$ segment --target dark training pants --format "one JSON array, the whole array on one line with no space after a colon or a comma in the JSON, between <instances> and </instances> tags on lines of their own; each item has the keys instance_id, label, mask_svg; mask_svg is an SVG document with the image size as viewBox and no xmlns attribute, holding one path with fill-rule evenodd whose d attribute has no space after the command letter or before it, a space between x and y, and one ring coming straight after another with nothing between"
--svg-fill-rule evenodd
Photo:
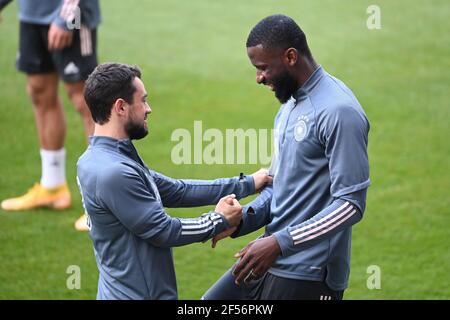
<instances>
[{"instance_id":1,"label":"dark training pants","mask_svg":"<svg viewBox=\"0 0 450 320\"><path fill-rule=\"evenodd\" d=\"M236 285L230 269L205 293L202 299L207 300L342 300L344 291L335 291L330 289L325 282L319 281L309 281L284 278L273 275L267 272L261 279L253 280L246 284Z\"/></svg>"}]
</instances>

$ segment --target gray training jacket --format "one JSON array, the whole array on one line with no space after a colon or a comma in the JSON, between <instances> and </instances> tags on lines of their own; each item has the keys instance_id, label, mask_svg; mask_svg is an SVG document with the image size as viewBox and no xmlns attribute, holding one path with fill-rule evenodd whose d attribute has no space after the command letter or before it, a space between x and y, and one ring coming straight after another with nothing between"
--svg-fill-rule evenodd
<instances>
[{"instance_id":1,"label":"gray training jacket","mask_svg":"<svg viewBox=\"0 0 450 320\"><path fill-rule=\"evenodd\" d=\"M275 119L274 155L271 170L274 176L273 185L265 188L260 196L246 206L240 228L232 237L241 236L266 226L266 235L275 235L281 249L281 254L269 270L272 274L284 278L317 281L325 281L331 289L338 291L347 289L350 269L352 226L361 220L365 211L367 190L370 184L367 148L368 144L369 122L362 107L350 89L341 81L327 73L322 67L319 67L289 101L282 105ZM251 209L254 214L246 214Z\"/></svg>"},{"instance_id":2,"label":"gray training jacket","mask_svg":"<svg viewBox=\"0 0 450 320\"><path fill-rule=\"evenodd\" d=\"M216 204L221 197L234 193L239 198L245 197L255 192L254 183L251 176L241 178L219 179L211 181L171 179L149 169L144 164L130 140L118 140L107 137L93 136L90 140L90 145L77 163L77 177L85 208L90 220L90 236L93 242L96 260L100 275L98 285L98 299L177 299L176 280L171 247L204 241L230 227L222 214L214 212L207 213L198 218L184 219L170 217L165 211L163 207L189 207Z\"/></svg>"}]
</instances>

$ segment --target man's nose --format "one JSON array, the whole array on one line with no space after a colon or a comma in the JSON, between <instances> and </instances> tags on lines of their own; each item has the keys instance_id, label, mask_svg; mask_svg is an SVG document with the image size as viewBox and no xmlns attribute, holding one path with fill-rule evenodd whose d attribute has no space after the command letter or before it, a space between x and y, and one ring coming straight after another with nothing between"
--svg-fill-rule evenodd
<instances>
[{"instance_id":1,"label":"man's nose","mask_svg":"<svg viewBox=\"0 0 450 320\"><path fill-rule=\"evenodd\" d=\"M261 84L263 83L265 79L263 75L258 73L256 75L256 80L257 84Z\"/></svg>"}]
</instances>

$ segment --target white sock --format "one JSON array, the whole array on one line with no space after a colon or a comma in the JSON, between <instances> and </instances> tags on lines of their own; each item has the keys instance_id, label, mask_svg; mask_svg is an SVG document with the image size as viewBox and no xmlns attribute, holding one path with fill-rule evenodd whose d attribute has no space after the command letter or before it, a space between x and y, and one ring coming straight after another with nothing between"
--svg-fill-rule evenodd
<instances>
[{"instance_id":1,"label":"white sock","mask_svg":"<svg viewBox=\"0 0 450 320\"><path fill-rule=\"evenodd\" d=\"M66 182L65 169L65 149L64 148L54 151L41 149L40 151L42 167L41 184L43 187L51 189L60 186Z\"/></svg>"}]
</instances>

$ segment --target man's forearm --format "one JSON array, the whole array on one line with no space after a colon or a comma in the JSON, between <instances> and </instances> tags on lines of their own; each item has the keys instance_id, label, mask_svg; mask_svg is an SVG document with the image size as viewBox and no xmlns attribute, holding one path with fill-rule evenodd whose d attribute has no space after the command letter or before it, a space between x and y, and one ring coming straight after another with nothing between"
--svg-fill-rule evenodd
<instances>
[{"instance_id":1,"label":"man's forearm","mask_svg":"<svg viewBox=\"0 0 450 320\"><path fill-rule=\"evenodd\" d=\"M209 205L215 204L223 197L230 194L235 194L237 199L245 197L255 192L255 188L252 176L246 176L231 178L225 178L213 180L193 180L173 179L154 172L154 178L161 196L164 207L191 207Z\"/></svg>"},{"instance_id":2,"label":"man's forearm","mask_svg":"<svg viewBox=\"0 0 450 320\"><path fill-rule=\"evenodd\" d=\"M145 239L150 243L158 247L165 247L165 248L181 246L197 242L205 241L230 227L228 222L222 214L214 212L208 212L197 218L189 218L185 219L177 218L168 218L168 223L157 233L150 238Z\"/></svg>"},{"instance_id":3,"label":"man's forearm","mask_svg":"<svg viewBox=\"0 0 450 320\"><path fill-rule=\"evenodd\" d=\"M337 199L331 204L308 220L296 226L286 228L274 234L280 246L282 252L282 256L288 256L297 253L318 243L326 239L351 226L361 220L362 214L358 207L352 203L341 199Z\"/></svg>"},{"instance_id":4,"label":"man's forearm","mask_svg":"<svg viewBox=\"0 0 450 320\"><path fill-rule=\"evenodd\" d=\"M248 204L243 207L243 216L241 222L237 230L230 236L233 238L240 237L257 230L271 222L270 209L273 192L273 186L268 184L265 188L257 198Z\"/></svg>"},{"instance_id":5,"label":"man's forearm","mask_svg":"<svg viewBox=\"0 0 450 320\"><path fill-rule=\"evenodd\" d=\"M255 193L255 189L252 176L245 176L241 177L216 179L212 181L190 180L189 181L183 180L186 184L186 189L181 205L189 207L194 206L216 204L220 198L230 194L235 194L237 199L243 198Z\"/></svg>"}]
</instances>

